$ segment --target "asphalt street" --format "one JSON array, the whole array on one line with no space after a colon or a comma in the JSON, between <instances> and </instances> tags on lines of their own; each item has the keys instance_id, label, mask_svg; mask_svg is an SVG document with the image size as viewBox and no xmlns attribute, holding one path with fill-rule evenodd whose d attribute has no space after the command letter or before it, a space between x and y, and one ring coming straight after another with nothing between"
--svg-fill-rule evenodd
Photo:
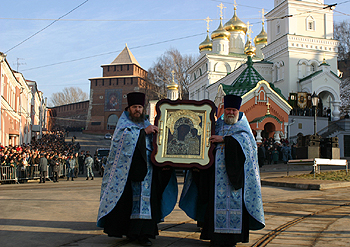
<instances>
[{"instance_id":1,"label":"asphalt street","mask_svg":"<svg viewBox=\"0 0 350 247\"><path fill-rule=\"evenodd\" d=\"M126 239L111 238L105 235L102 230L96 226L97 211L99 206L100 187L102 178L97 176L94 180L87 180L82 176L71 182L61 178L59 183L46 182L40 185L37 180L22 184L0 184L0 246L6 247L19 246L98 246L139 246L134 242L130 242ZM348 184L344 183L343 186L330 186L325 190L293 188L287 184L300 184L308 182L286 178L286 165L282 164L264 166L261 170L262 182L281 178L285 182L262 186L266 225L265 229L257 231L251 231L250 242L245 244L237 244L239 246L350 246L350 201ZM199 239L200 231L195 222L189 218L177 206L174 210L159 226L159 235L153 242L153 246L205 246L209 246L208 242ZM93 153L97 147L109 147L110 141L100 136L82 135L80 132L75 134L83 149L88 150ZM290 167L290 174L308 173L312 168L301 166ZM181 192L183 177L178 175L179 192ZM69 138L74 134L70 133Z\"/></svg>"}]
</instances>

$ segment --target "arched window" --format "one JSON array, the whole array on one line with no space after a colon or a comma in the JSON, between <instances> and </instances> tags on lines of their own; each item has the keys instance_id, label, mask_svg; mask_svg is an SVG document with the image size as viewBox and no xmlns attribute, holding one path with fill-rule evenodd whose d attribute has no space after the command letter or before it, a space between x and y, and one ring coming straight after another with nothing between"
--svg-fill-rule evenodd
<instances>
[{"instance_id":1,"label":"arched window","mask_svg":"<svg viewBox=\"0 0 350 247\"><path fill-rule=\"evenodd\" d=\"M113 114L109 116L107 122L107 128L108 130L112 130L115 129L116 126L118 121L118 116L114 114Z\"/></svg>"},{"instance_id":2,"label":"arched window","mask_svg":"<svg viewBox=\"0 0 350 247\"><path fill-rule=\"evenodd\" d=\"M302 63L301 66L300 70L301 68L301 78L303 78L307 76L308 75L307 72L307 64L306 63Z\"/></svg>"},{"instance_id":3,"label":"arched window","mask_svg":"<svg viewBox=\"0 0 350 247\"><path fill-rule=\"evenodd\" d=\"M310 67L311 74L312 73L316 71L316 67L315 64L311 64Z\"/></svg>"}]
</instances>

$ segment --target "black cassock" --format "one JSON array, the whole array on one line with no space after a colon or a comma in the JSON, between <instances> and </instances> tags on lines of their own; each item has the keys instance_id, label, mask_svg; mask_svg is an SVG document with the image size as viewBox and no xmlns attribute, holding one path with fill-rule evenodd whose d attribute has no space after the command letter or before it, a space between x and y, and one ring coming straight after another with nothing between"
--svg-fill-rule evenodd
<instances>
[{"instance_id":1,"label":"black cassock","mask_svg":"<svg viewBox=\"0 0 350 247\"><path fill-rule=\"evenodd\" d=\"M108 236L115 237L121 237L124 235L132 239L137 238L140 236L144 236L148 238L154 238L158 233L157 223L161 221L161 213L160 204L161 196L170 179L172 169L163 169L153 166L153 172L151 190L151 207L152 219L129 219L132 212L133 195L132 190L131 181L138 182L143 181L147 173L146 138L146 134L143 128L140 132L139 138L133 155L128 177L123 193L118 202L112 211L104 217L105 219L104 232L108 234Z\"/></svg>"}]
</instances>

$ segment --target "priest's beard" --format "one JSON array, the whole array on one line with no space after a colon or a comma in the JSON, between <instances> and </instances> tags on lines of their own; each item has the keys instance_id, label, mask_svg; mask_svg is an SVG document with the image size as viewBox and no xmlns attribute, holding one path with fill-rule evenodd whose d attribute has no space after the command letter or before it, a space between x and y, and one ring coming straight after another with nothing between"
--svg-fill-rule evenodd
<instances>
[{"instance_id":1,"label":"priest's beard","mask_svg":"<svg viewBox=\"0 0 350 247\"><path fill-rule=\"evenodd\" d=\"M136 116L133 114L132 113L130 110L129 113L130 120L136 123L140 123L144 121L145 119L145 114L143 112L139 114L141 115L137 116Z\"/></svg>"},{"instance_id":2,"label":"priest's beard","mask_svg":"<svg viewBox=\"0 0 350 247\"><path fill-rule=\"evenodd\" d=\"M224 122L229 125L231 125L235 124L238 120L239 114L236 115L236 116L233 114L227 114L229 115L224 115Z\"/></svg>"}]
</instances>

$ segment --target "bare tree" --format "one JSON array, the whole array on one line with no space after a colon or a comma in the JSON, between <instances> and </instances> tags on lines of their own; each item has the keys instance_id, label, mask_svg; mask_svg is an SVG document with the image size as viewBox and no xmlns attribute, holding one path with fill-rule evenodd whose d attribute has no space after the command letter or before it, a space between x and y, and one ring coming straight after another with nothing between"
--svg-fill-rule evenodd
<instances>
[{"instance_id":1,"label":"bare tree","mask_svg":"<svg viewBox=\"0 0 350 247\"><path fill-rule=\"evenodd\" d=\"M62 92L53 93L51 96L50 101L51 105L56 106L64 105L67 104L74 103L82 101L88 100L88 94L84 92L83 91L81 88L75 87L65 87L62 91Z\"/></svg>"},{"instance_id":2,"label":"bare tree","mask_svg":"<svg viewBox=\"0 0 350 247\"><path fill-rule=\"evenodd\" d=\"M347 79L343 79L340 85L340 91L341 105L340 107L341 115L345 115L346 113L350 113L350 78L345 78Z\"/></svg>"},{"instance_id":3,"label":"bare tree","mask_svg":"<svg viewBox=\"0 0 350 247\"><path fill-rule=\"evenodd\" d=\"M338 54L338 59L339 61L343 60L350 59L350 20L346 20L339 23L334 23L334 39L338 40L339 41Z\"/></svg>"},{"instance_id":4,"label":"bare tree","mask_svg":"<svg viewBox=\"0 0 350 247\"><path fill-rule=\"evenodd\" d=\"M188 95L188 88L190 81L190 76L187 71L194 63L196 61L196 57L192 55L181 55L179 51L175 48L171 48L164 53L164 54L160 56L154 64L148 71L148 78L150 82L158 86L157 89L159 90L156 93L159 99L166 98L167 92L167 85L171 84L173 76L171 71L174 71L174 80L179 86L179 97L182 98L186 95Z\"/></svg>"},{"instance_id":5,"label":"bare tree","mask_svg":"<svg viewBox=\"0 0 350 247\"><path fill-rule=\"evenodd\" d=\"M350 62L350 20L346 20L339 23L334 23L334 39L339 40L338 53L338 68L343 72L342 81L340 85L340 91L341 105L340 107L341 115L344 115L350 111L349 102L350 104L350 72L349 68Z\"/></svg>"}]
</instances>

